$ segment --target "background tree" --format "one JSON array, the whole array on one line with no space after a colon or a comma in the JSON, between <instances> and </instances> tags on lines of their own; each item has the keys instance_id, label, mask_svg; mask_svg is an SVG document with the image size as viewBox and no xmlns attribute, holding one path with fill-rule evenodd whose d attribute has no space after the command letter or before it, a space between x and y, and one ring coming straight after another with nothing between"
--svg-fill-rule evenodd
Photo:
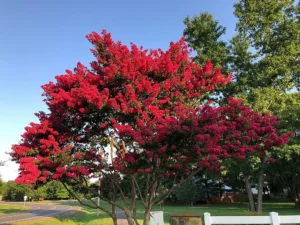
<instances>
[{"instance_id":1,"label":"background tree","mask_svg":"<svg viewBox=\"0 0 300 225\"><path fill-rule=\"evenodd\" d=\"M212 15L207 13L201 13L200 15L193 18L186 17L184 20L184 24L188 27L184 30L184 35L186 35L186 40L189 44L196 52L197 54L194 60L201 65L204 65L209 59L215 67L221 67L223 71L228 73L228 60L229 50L226 42L221 39L221 35L225 34L226 28L221 25L213 19Z\"/></svg>"},{"instance_id":2,"label":"background tree","mask_svg":"<svg viewBox=\"0 0 300 225\"><path fill-rule=\"evenodd\" d=\"M181 185L175 189L174 190L174 194L177 200L178 199L180 201L185 201L187 206L193 206L194 202L196 202L200 199L200 195L198 191L198 188L196 182L192 179L179 184Z\"/></svg>"},{"instance_id":3,"label":"background tree","mask_svg":"<svg viewBox=\"0 0 300 225\"><path fill-rule=\"evenodd\" d=\"M29 200L31 197L32 199L32 186L30 185L22 184L18 184L13 181L9 181L5 183L4 193L3 194L3 198L4 200L13 201L24 201L24 196L27 196Z\"/></svg>"},{"instance_id":4,"label":"background tree","mask_svg":"<svg viewBox=\"0 0 300 225\"><path fill-rule=\"evenodd\" d=\"M0 176L0 195L3 195L5 183L2 179L1 174Z\"/></svg>"},{"instance_id":5,"label":"background tree","mask_svg":"<svg viewBox=\"0 0 300 225\"><path fill-rule=\"evenodd\" d=\"M289 130L293 132L294 134L290 140L288 145L284 146L282 151L280 151L277 155L275 163L269 167L269 171L273 171L270 176L270 182L272 183L276 182L281 183L281 187L287 190L291 199L295 202L295 207L299 207L299 174L300 166L298 162L300 154L300 139L299 132L300 122L299 118L300 108L300 92L290 93L286 93L274 90L269 90L270 95L264 97L257 100L260 104L256 104L258 109L265 106L264 102L268 102L269 111L276 112L281 119L280 129L283 131ZM277 173L274 176L274 171Z\"/></svg>"},{"instance_id":6,"label":"background tree","mask_svg":"<svg viewBox=\"0 0 300 225\"><path fill-rule=\"evenodd\" d=\"M285 91L299 86L299 57L300 51L298 47L300 43L299 5L293 0L263 0L258 3L254 0L241 0L234 5L235 11L234 13L238 20L237 25L237 34L227 43L221 40L222 36L225 32L225 28L209 14L205 13L196 16L192 19L188 17L184 20L186 27L185 32L187 43L197 51L196 61L202 64L208 59L216 59L217 64L229 69L234 75L234 82L227 86L223 94L234 96L241 95L244 97L247 92L257 88L269 87ZM208 58L197 59L206 53ZM222 57L218 56L222 53Z\"/></svg>"},{"instance_id":7,"label":"background tree","mask_svg":"<svg viewBox=\"0 0 300 225\"><path fill-rule=\"evenodd\" d=\"M33 191L33 199L38 200L41 198L46 199L47 197L47 186L45 185L43 186L42 186L37 189Z\"/></svg>"},{"instance_id":8,"label":"background tree","mask_svg":"<svg viewBox=\"0 0 300 225\"><path fill-rule=\"evenodd\" d=\"M62 184L61 182L55 180L48 183L47 182L46 189L46 195L47 199L54 200L69 199L69 194L68 192Z\"/></svg>"},{"instance_id":9,"label":"background tree","mask_svg":"<svg viewBox=\"0 0 300 225\"><path fill-rule=\"evenodd\" d=\"M300 165L299 164L299 159L300 154L299 149L299 145L292 145L294 146L289 145L284 148L285 151L281 151L276 160L275 163L268 168L267 173L269 173L269 177L268 181L271 187L271 190L276 190L273 192L284 193L286 190L290 200L295 202L295 208L299 208L300 181L299 176Z\"/></svg>"},{"instance_id":10,"label":"background tree","mask_svg":"<svg viewBox=\"0 0 300 225\"><path fill-rule=\"evenodd\" d=\"M222 65L229 69L234 75L233 82L220 91L221 95L217 97L236 96L243 97L246 103L252 106L258 113L264 113L268 111L272 114L280 115L280 103L275 107L277 100L273 98L271 102L265 96L270 96L274 97L275 92L284 95L287 90L299 87L299 57L300 49L296 46L300 45L299 3L289 0L265 0L258 2L254 0L241 0L233 6L236 8L234 13L238 19L237 26L237 34L227 43L221 40L222 36L225 32L225 28L213 19L212 15L202 14L191 19L187 17L184 21L186 28L184 32L186 39L190 46L194 48L200 57L205 52L210 52L210 57L218 60L219 65ZM220 42L227 50L219 49L219 51L227 54L220 57L214 46L220 46ZM297 117L289 118L290 122L300 120ZM210 40L205 38L210 36L216 37L216 38ZM285 125L284 130L294 130ZM196 61L201 63L196 56ZM269 108L272 103L273 109ZM255 170L250 173L255 174ZM207 27L211 27L208 29L203 29Z\"/></svg>"}]
</instances>

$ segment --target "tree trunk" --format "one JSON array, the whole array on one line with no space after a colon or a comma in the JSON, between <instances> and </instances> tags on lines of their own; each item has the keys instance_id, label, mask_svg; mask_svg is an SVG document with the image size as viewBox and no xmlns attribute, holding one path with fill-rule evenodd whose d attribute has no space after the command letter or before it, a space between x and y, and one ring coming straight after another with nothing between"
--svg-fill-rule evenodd
<instances>
[{"instance_id":1,"label":"tree trunk","mask_svg":"<svg viewBox=\"0 0 300 225\"><path fill-rule=\"evenodd\" d=\"M112 216L113 223L114 225L118 225L117 220L117 218L113 218Z\"/></svg>"},{"instance_id":2,"label":"tree trunk","mask_svg":"<svg viewBox=\"0 0 300 225\"><path fill-rule=\"evenodd\" d=\"M254 202L253 195L251 188L249 177L250 176L245 176L245 183L248 199L249 201L250 211L254 211L253 212L255 211L255 206Z\"/></svg>"},{"instance_id":3,"label":"tree trunk","mask_svg":"<svg viewBox=\"0 0 300 225\"><path fill-rule=\"evenodd\" d=\"M296 209L300 208L299 201L297 197L294 202L294 208L298 208Z\"/></svg>"},{"instance_id":4,"label":"tree trunk","mask_svg":"<svg viewBox=\"0 0 300 225\"><path fill-rule=\"evenodd\" d=\"M243 205L244 200L242 191L241 188L239 192L239 196L240 200L239 198L240 201L240 205Z\"/></svg>"},{"instance_id":5,"label":"tree trunk","mask_svg":"<svg viewBox=\"0 0 300 225\"><path fill-rule=\"evenodd\" d=\"M125 213L128 223L128 225L134 225L135 224L133 219L132 216L131 211L129 209L125 209Z\"/></svg>"},{"instance_id":6,"label":"tree trunk","mask_svg":"<svg viewBox=\"0 0 300 225\"><path fill-rule=\"evenodd\" d=\"M149 208L145 208L144 217L143 225L149 225L150 221L150 209Z\"/></svg>"},{"instance_id":7,"label":"tree trunk","mask_svg":"<svg viewBox=\"0 0 300 225\"><path fill-rule=\"evenodd\" d=\"M257 206L256 211L259 213L263 212L262 211L262 200L263 188L264 176L262 168L259 172L258 183L258 191Z\"/></svg>"},{"instance_id":8,"label":"tree trunk","mask_svg":"<svg viewBox=\"0 0 300 225\"><path fill-rule=\"evenodd\" d=\"M298 192L296 192L295 196L296 194L295 199L295 203L294 207L296 208L300 208L300 197Z\"/></svg>"},{"instance_id":9,"label":"tree trunk","mask_svg":"<svg viewBox=\"0 0 300 225\"><path fill-rule=\"evenodd\" d=\"M296 177L297 176L293 175L292 180L293 181L292 188L292 193L295 204L294 207L296 208L300 208L300 201L299 190L297 184Z\"/></svg>"},{"instance_id":10,"label":"tree trunk","mask_svg":"<svg viewBox=\"0 0 300 225\"><path fill-rule=\"evenodd\" d=\"M207 199L209 200L210 197L208 189L208 184L206 179L204 180L205 184L206 190Z\"/></svg>"},{"instance_id":11,"label":"tree trunk","mask_svg":"<svg viewBox=\"0 0 300 225\"><path fill-rule=\"evenodd\" d=\"M140 225L138 221L137 222L136 208L133 208L133 219L136 225Z\"/></svg>"},{"instance_id":12,"label":"tree trunk","mask_svg":"<svg viewBox=\"0 0 300 225\"><path fill-rule=\"evenodd\" d=\"M115 211L115 207L116 206L112 205L112 213L111 217L113 221L113 224L116 225L117 225L117 217Z\"/></svg>"}]
</instances>

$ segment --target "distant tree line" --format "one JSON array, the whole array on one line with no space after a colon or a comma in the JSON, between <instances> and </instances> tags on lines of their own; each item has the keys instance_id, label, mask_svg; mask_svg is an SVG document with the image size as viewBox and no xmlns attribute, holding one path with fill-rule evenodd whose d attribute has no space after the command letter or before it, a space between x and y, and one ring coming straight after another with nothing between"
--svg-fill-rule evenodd
<instances>
[{"instance_id":1,"label":"distant tree line","mask_svg":"<svg viewBox=\"0 0 300 225\"><path fill-rule=\"evenodd\" d=\"M36 200L46 199L49 200L57 200L68 199L72 198L69 194L68 192L62 184L58 181L52 181L38 188L33 187L35 186L23 184L18 184L13 181L4 182L0 176L0 195L2 195L2 199L4 200L11 201L22 201L24 200L24 196L27 196L29 201ZM74 192L78 194L78 196L84 196L81 194L77 191Z\"/></svg>"}]
</instances>

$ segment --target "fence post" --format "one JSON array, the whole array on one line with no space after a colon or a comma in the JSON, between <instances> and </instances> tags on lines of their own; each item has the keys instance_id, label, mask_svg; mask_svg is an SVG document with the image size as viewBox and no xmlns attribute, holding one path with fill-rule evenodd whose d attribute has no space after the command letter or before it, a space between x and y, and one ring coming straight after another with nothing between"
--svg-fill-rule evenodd
<instances>
[{"instance_id":1,"label":"fence post","mask_svg":"<svg viewBox=\"0 0 300 225\"><path fill-rule=\"evenodd\" d=\"M272 225L280 225L278 214L277 212L270 212L271 222Z\"/></svg>"},{"instance_id":2,"label":"fence post","mask_svg":"<svg viewBox=\"0 0 300 225\"><path fill-rule=\"evenodd\" d=\"M211 225L210 214L211 213L206 213L208 212L204 213L204 224L207 225Z\"/></svg>"}]
</instances>

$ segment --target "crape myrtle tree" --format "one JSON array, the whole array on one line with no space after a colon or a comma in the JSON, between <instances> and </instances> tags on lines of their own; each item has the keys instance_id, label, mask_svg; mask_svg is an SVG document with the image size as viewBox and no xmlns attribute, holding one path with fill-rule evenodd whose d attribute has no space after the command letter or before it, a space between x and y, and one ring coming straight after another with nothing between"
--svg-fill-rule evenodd
<instances>
[{"instance_id":1,"label":"crape myrtle tree","mask_svg":"<svg viewBox=\"0 0 300 225\"><path fill-rule=\"evenodd\" d=\"M91 64L91 70L79 63L73 71L67 70L65 75L56 76L56 81L42 86L49 111L37 113L40 123L30 123L23 135L20 143L12 147L11 157L20 164L20 173L15 182L41 185L54 179L62 182L66 188L75 182L94 195L111 204L111 211L99 205L90 197L90 203L80 202L92 208L99 208L110 216L116 225L115 206L124 211L129 224L139 224L136 218L135 210L136 196L142 201L144 208L144 225L149 224L150 210L168 196L176 187L202 169L219 170L219 159L224 157L243 158L249 152L271 149L275 145L283 145L287 140L287 136L277 136L276 131L277 121L275 117L258 115L250 108L242 105L240 100L230 98L226 107L214 107L206 102L207 96L216 87L228 84L231 78L221 74L219 69L214 70L212 65L209 61L202 67L192 61L189 50L183 38L175 43L171 43L167 52L160 49L148 51L131 43L131 49L119 42L114 42L109 33L103 31L101 36L94 32L86 36L94 47L92 51L96 59ZM120 184L123 175L129 176L131 188L131 198L126 199ZM169 178L174 184L169 188L158 192L161 178ZM113 197L99 195L98 190L102 186L110 186ZM89 185L89 178L101 178L101 186L95 184ZM146 178L141 187L137 181L142 176ZM122 205L115 201L118 195L124 203ZM107 160L107 145L109 148L111 159Z\"/></svg>"}]
</instances>

